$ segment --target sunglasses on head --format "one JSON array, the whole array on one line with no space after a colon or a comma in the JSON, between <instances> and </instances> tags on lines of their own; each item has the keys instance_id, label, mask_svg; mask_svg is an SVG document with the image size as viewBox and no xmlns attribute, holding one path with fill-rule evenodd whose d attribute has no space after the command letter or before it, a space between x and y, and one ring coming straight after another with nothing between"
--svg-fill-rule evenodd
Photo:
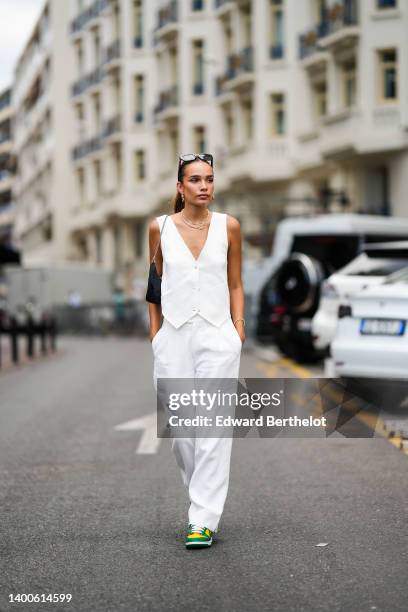
<instances>
[{"instance_id":1,"label":"sunglasses on head","mask_svg":"<svg viewBox=\"0 0 408 612\"><path fill-rule=\"evenodd\" d=\"M210 164L212 168L213 166L213 156L210 154L205 153L199 154L189 154L179 155L179 171L180 173L180 169L184 163L189 162L195 161L196 159L200 159L205 162Z\"/></svg>"}]
</instances>

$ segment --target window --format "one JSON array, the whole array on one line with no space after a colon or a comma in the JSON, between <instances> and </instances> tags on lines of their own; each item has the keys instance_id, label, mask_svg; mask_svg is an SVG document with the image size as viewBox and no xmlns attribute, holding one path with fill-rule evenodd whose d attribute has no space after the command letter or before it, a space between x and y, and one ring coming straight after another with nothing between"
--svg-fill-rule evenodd
<instances>
[{"instance_id":1,"label":"window","mask_svg":"<svg viewBox=\"0 0 408 612\"><path fill-rule=\"evenodd\" d=\"M203 40L194 40L193 43L193 95L201 95L204 91L203 59Z\"/></svg>"},{"instance_id":2,"label":"window","mask_svg":"<svg viewBox=\"0 0 408 612\"><path fill-rule=\"evenodd\" d=\"M113 143L112 150L115 170L116 182L116 190L120 186L122 179L122 158L121 143Z\"/></svg>"},{"instance_id":3,"label":"window","mask_svg":"<svg viewBox=\"0 0 408 612\"><path fill-rule=\"evenodd\" d=\"M136 258L141 258L143 255L143 251L144 229L144 225L143 221L136 221L134 225L134 252Z\"/></svg>"},{"instance_id":4,"label":"window","mask_svg":"<svg viewBox=\"0 0 408 612\"><path fill-rule=\"evenodd\" d=\"M345 107L348 108L354 106L356 102L356 65L354 60L343 64L342 68L343 84L343 102Z\"/></svg>"},{"instance_id":5,"label":"window","mask_svg":"<svg viewBox=\"0 0 408 612\"><path fill-rule=\"evenodd\" d=\"M204 126L195 126L193 130L194 139L193 148L196 153L206 152L205 128Z\"/></svg>"},{"instance_id":6,"label":"window","mask_svg":"<svg viewBox=\"0 0 408 612\"><path fill-rule=\"evenodd\" d=\"M242 35L243 47L246 48L250 47L252 43L252 19L251 6L250 5L246 6L243 6L240 12L242 26L241 35Z\"/></svg>"},{"instance_id":7,"label":"window","mask_svg":"<svg viewBox=\"0 0 408 612\"><path fill-rule=\"evenodd\" d=\"M270 37L271 41L270 50L270 57L273 59L281 59L284 54L284 23L283 4L283 0L270 0L270 23L271 33Z\"/></svg>"},{"instance_id":8,"label":"window","mask_svg":"<svg viewBox=\"0 0 408 612\"><path fill-rule=\"evenodd\" d=\"M83 206L85 202L85 172L84 168L79 168L77 172L77 185L78 189L79 205Z\"/></svg>"},{"instance_id":9,"label":"window","mask_svg":"<svg viewBox=\"0 0 408 612\"><path fill-rule=\"evenodd\" d=\"M234 126L233 121L232 110L231 105L226 105L223 112L224 116L226 139L228 146L232 146L234 141Z\"/></svg>"},{"instance_id":10,"label":"window","mask_svg":"<svg viewBox=\"0 0 408 612\"><path fill-rule=\"evenodd\" d=\"M244 133L246 141L252 138L252 98L247 98L242 100L241 105L243 117Z\"/></svg>"},{"instance_id":11,"label":"window","mask_svg":"<svg viewBox=\"0 0 408 612\"><path fill-rule=\"evenodd\" d=\"M114 265L116 270L119 266L120 264L121 246L121 226L117 225L116 224L113 228L114 256Z\"/></svg>"},{"instance_id":12,"label":"window","mask_svg":"<svg viewBox=\"0 0 408 612\"><path fill-rule=\"evenodd\" d=\"M365 175L364 204L365 204L363 212L370 214L376 214L389 216L391 211L390 192L390 180L389 171L387 166L371 167L367 169Z\"/></svg>"},{"instance_id":13,"label":"window","mask_svg":"<svg viewBox=\"0 0 408 612\"><path fill-rule=\"evenodd\" d=\"M77 64L77 71L79 76L82 76L84 71L84 57L83 50L82 41L78 41L76 48Z\"/></svg>"},{"instance_id":14,"label":"window","mask_svg":"<svg viewBox=\"0 0 408 612\"><path fill-rule=\"evenodd\" d=\"M327 16L327 11L326 0L315 0L314 8L314 12L315 12L314 18L317 23L321 23L325 21Z\"/></svg>"},{"instance_id":15,"label":"window","mask_svg":"<svg viewBox=\"0 0 408 612\"><path fill-rule=\"evenodd\" d=\"M174 160L178 159L179 142L178 131L176 130L172 130L169 135L170 139L171 160L171 164L174 164Z\"/></svg>"},{"instance_id":16,"label":"window","mask_svg":"<svg viewBox=\"0 0 408 612\"><path fill-rule=\"evenodd\" d=\"M135 171L136 181L139 182L144 180L146 175L145 160L145 153L143 150L139 150L135 152Z\"/></svg>"},{"instance_id":17,"label":"window","mask_svg":"<svg viewBox=\"0 0 408 612\"><path fill-rule=\"evenodd\" d=\"M286 123L285 102L285 98L284 94L280 93L276 93L271 96L272 118L272 137L281 136L286 135Z\"/></svg>"},{"instance_id":18,"label":"window","mask_svg":"<svg viewBox=\"0 0 408 612\"><path fill-rule=\"evenodd\" d=\"M84 111L84 107L82 103L80 103L75 106L76 111L77 123L77 127L79 139L81 142L85 137L85 132Z\"/></svg>"},{"instance_id":19,"label":"window","mask_svg":"<svg viewBox=\"0 0 408 612\"><path fill-rule=\"evenodd\" d=\"M95 66L99 65L100 61L101 61L101 44L100 40L99 29L95 27L94 34L94 64Z\"/></svg>"},{"instance_id":20,"label":"window","mask_svg":"<svg viewBox=\"0 0 408 612\"><path fill-rule=\"evenodd\" d=\"M101 161L97 159L94 163L95 181L96 191L97 197L101 197L102 193L102 178L101 165Z\"/></svg>"},{"instance_id":21,"label":"window","mask_svg":"<svg viewBox=\"0 0 408 612\"><path fill-rule=\"evenodd\" d=\"M204 9L204 0L191 0L191 5L192 11L200 11Z\"/></svg>"},{"instance_id":22,"label":"window","mask_svg":"<svg viewBox=\"0 0 408 612\"><path fill-rule=\"evenodd\" d=\"M133 5L134 32L133 44L135 48L141 48L143 45L143 19L142 0L134 0Z\"/></svg>"},{"instance_id":23,"label":"window","mask_svg":"<svg viewBox=\"0 0 408 612\"><path fill-rule=\"evenodd\" d=\"M114 4L114 39L117 40L120 36L120 9L118 4Z\"/></svg>"},{"instance_id":24,"label":"window","mask_svg":"<svg viewBox=\"0 0 408 612\"><path fill-rule=\"evenodd\" d=\"M98 132L101 130L101 111L100 94L96 93L93 97L94 101L94 111L95 127L95 131Z\"/></svg>"},{"instance_id":25,"label":"window","mask_svg":"<svg viewBox=\"0 0 408 612\"><path fill-rule=\"evenodd\" d=\"M380 10L385 9L396 8L397 6L397 0L377 0L377 8Z\"/></svg>"},{"instance_id":26,"label":"window","mask_svg":"<svg viewBox=\"0 0 408 612\"><path fill-rule=\"evenodd\" d=\"M314 85L314 91L315 111L316 117L320 118L327 114L327 92L326 83L323 81Z\"/></svg>"},{"instance_id":27,"label":"window","mask_svg":"<svg viewBox=\"0 0 408 612\"><path fill-rule=\"evenodd\" d=\"M380 87L379 96L381 101L392 101L398 99L397 76L397 51L393 49L379 51L379 81Z\"/></svg>"},{"instance_id":28,"label":"window","mask_svg":"<svg viewBox=\"0 0 408 612\"><path fill-rule=\"evenodd\" d=\"M144 108L144 75L137 75L134 80L135 88L135 111L134 120L139 123L143 122Z\"/></svg>"},{"instance_id":29,"label":"window","mask_svg":"<svg viewBox=\"0 0 408 612\"><path fill-rule=\"evenodd\" d=\"M95 237L96 257L96 262L101 264L102 260L102 244L101 231L98 227L95 232Z\"/></svg>"}]
</instances>

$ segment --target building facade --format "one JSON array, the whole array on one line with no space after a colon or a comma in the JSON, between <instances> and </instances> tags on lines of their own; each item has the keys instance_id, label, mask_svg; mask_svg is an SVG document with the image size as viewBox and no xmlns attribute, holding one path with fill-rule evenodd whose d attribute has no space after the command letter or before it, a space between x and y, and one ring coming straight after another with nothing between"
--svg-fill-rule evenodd
<instances>
[{"instance_id":1,"label":"building facade","mask_svg":"<svg viewBox=\"0 0 408 612\"><path fill-rule=\"evenodd\" d=\"M67 34L68 4L57 0L47 0L31 35L16 64L12 96L15 115L14 130L14 151L18 161L18 168L13 187L16 210L14 233L18 245L21 250L23 265L39 265L64 262L73 256L68 224L70 212L69 201L72 188L72 171L69 154L73 143L73 112L69 97L68 84L73 78L73 51Z\"/></svg>"},{"instance_id":2,"label":"building facade","mask_svg":"<svg viewBox=\"0 0 408 612\"><path fill-rule=\"evenodd\" d=\"M0 244L8 244L12 242L12 231L14 219L14 206L12 192L14 177L16 166L16 159L13 153L12 135L13 117L13 109L11 101L11 89L8 88L0 93Z\"/></svg>"},{"instance_id":3,"label":"building facade","mask_svg":"<svg viewBox=\"0 0 408 612\"><path fill-rule=\"evenodd\" d=\"M283 216L341 211L406 216L405 192L408 187L408 38L408 5L402 0L73 0L58 5L60 20L66 19L65 38L70 69L62 70L66 101L59 107L67 113L66 134L58 154L69 160L70 185L61 201L65 231L54 239L64 256L115 270L115 282L131 295L133 279L145 280L148 264L147 226L154 216L171 211L170 202L176 191L177 158L180 152L212 151L215 157L216 197L211 207L235 215L242 223L245 257L256 258L269 252L276 224Z\"/></svg>"}]
</instances>

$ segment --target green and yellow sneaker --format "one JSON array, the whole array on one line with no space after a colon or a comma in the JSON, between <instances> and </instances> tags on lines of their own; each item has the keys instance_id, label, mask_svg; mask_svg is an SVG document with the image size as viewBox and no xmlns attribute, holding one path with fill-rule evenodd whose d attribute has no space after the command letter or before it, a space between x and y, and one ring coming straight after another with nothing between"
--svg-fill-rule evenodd
<instances>
[{"instance_id":1,"label":"green and yellow sneaker","mask_svg":"<svg viewBox=\"0 0 408 612\"><path fill-rule=\"evenodd\" d=\"M201 527L193 524L189 524L189 528L186 539L186 547L191 548L195 548L208 547L212 545L212 537L214 532L209 529L205 527Z\"/></svg>"}]
</instances>

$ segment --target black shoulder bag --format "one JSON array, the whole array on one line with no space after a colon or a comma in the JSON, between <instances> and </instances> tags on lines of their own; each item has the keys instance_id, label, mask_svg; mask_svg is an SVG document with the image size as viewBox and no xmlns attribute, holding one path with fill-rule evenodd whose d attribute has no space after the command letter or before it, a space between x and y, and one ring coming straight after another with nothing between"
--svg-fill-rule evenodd
<instances>
[{"instance_id":1,"label":"black shoulder bag","mask_svg":"<svg viewBox=\"0 0 408 612\"><path fill-rule=\"evenodd\" d=\"M165 225L168 215L166 215L160 234L159 241L156 248L153 258L150 264L147 289L146 296L146 301L152 303L157 304L161 304L161 281L162 277L158 275L155 263L155 258L161 239L161 235Z\"/></svg>"}]
</instances>

